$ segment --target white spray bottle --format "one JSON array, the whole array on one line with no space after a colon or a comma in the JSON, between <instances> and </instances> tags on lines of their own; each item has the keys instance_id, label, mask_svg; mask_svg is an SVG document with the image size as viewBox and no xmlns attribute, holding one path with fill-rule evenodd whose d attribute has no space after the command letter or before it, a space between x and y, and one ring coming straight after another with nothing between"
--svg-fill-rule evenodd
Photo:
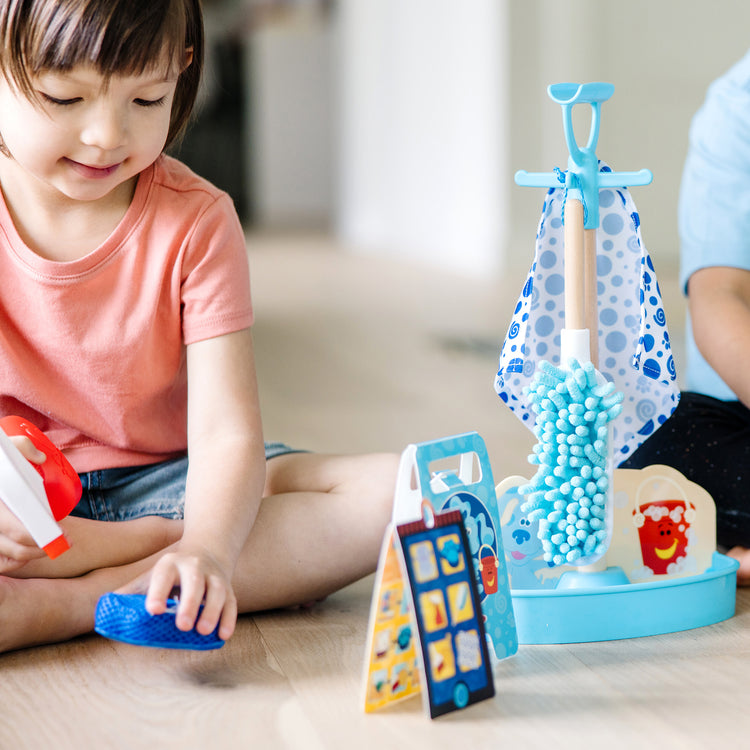
<instances>
[{"instance_id":1,"label":"white spray bottle","mask_svg":"<svg viewBox=\"0 0 750 750\"><path fill-rule=\"evenodd\" d=\"M36 543L52 560L67 550L70 545L57 522L69 514L80 498L81 494L80 479L63 455L46 436L31 423L18 417L6 417L0 420L0 499L24 525ZM23 435L30 438L36 447L48 457L42 465L34 465L26 459L10 439L8 435Z\"/></svg>"}]
</instances>

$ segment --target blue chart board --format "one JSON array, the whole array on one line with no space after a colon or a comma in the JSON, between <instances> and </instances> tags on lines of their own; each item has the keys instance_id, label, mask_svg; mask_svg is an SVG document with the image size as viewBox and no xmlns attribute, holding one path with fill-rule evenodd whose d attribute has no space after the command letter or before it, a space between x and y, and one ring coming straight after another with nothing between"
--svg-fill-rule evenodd
<instances>
[{"instance_id":1,"label":"blue chart board","mask_svg":"<svg viewBox=\"0 0 750 750\"><path fill-rule=\"evenodd\" d=\"M467 537L460 511L448 511L417 521L397 526L409 583L424 668L424 677L431 718L436 717L490 697L495 693L481 609Z\"/></svg>"},{"instance_id":2,"label":"blue chart board","mask_svg":"<svg viewBox=\"0 0 750 750\"><path fill-rule=\"evenodd\" d=\"M401 518L405 521L418 516L420 499L427 499L437 511L460 510L469 542L470 557L473 563L486 631L497 659L503 659L516 653L518 644L509 579L507 573L497 501L491 466L484 441L476 432L472 432L423 443L412 446L401 459L406 469L412 463L418 479L419 499L405 491ZM449 471L436 474L432 470L442 461L455 459L460 459L460 469L456 472ZM471 470L474 460L478 467L478 473ZM404 484L408 485L410 477L406 476Z\"/></svg>"}]
</instances>

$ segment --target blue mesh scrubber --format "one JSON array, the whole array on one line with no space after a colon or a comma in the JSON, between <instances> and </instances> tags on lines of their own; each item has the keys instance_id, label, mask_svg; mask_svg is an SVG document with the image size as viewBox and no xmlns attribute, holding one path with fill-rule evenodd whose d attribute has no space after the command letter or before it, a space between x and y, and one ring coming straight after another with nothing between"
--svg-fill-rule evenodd
<instances>
[{"instance_id":1,"label":"blue mesh scrubber","mask_svg":"<svg viewBox=\"0 0 750 750\"><path fill-rule=\"evenodd\" d=\"M622 408L623 394L615 391L612 382L598 383L597 373L592 363L582 364L571 358L567 372L543 360L525 392L537 417L534 432L539 441L528 461L540 466L529 483L519 488L519 493L527 497L521 508L531 521L539 519L539 535L544 551L544 559L555 565L588 563L605 553L608 539L607 516L609 433L608 423L618 416Z\"/></svg>"},{"instance_id":2,"label":"blue mesh scrubber","mask_svg":"<svg viewBox=\"0 0 750 750\"><path fill-rule=\"evenodd\" d=\"M196 630L182 631L176 627L175 620L177 601L172 599L167 600L168 610L160 615L151 615L145 608L146 595L107 593L99 599L96 610L95 623L95 631L104 637L136 645L165 648L203 650L218 649L226 642L218 637L218 626L210 635L201 635Z\"/></svg>"}]
</instances>

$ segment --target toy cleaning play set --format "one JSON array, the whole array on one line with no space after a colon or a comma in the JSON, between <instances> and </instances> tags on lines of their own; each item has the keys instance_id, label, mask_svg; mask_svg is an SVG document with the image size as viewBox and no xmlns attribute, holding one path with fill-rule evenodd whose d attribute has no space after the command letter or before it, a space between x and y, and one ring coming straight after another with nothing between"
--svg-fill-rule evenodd
<instances>
[{"instance_id":1,"label":"toy cleaning play set","mask_svg":"<svg viewBox=\"0 0 750 750\"><path fill-rule=\"evenodd\" d=\"M468 683L456 667L464 625L449 595L452 578L441 575L444 543L425 552L430 563L415 564L397 531L410 522L426 526L429 514L419 521L419 497L431 508L456 508L460 513L471 547L474 576L469 581L479 596L490 658L500 659L513 654L519 644L565 643L619 639L679 631L713 624L734 615L737 562L716 552L715 506L709 494L673 469L658 465L635 471L614 468L670 416L680 395L654 266L641 240L639 215L626 187L650 183L651 172L614 172L596 157L602 103L610 98L615 87L605 83L550 85L549 97L561 107L569 158L567 171L515 174L518 185L548 188L537 233L535 256L502 346L494 385L499 396L538 440L528 462L537 469L533 477L511 476L484 493L471 489L492 481L483 442L476 433L406 448L395 494L393 525L386 534L371 609L364 681L364 710L372 711L420 691L430 717L467 706ZM579 147L573 130L573 107L590 106L591 122L587 144ZM433 471L430 466L440 456L461 455L459 470ZM400 629L405 628L421 646L402 659ZM494 569L495 600L485 598L487 569ZM478 456L481 481L473 485L470 454ZM444 685L442 702L436 710L434 694ZM483 556L485 537L491 552ZM439 653L431 644L446 644Z\"/></svg>"},{"instance_id":2,"label":"toy cleaning play set","mask_svg":"<svg viewBox=\"0 0 750 750\"><path fill-rule=\"evenodd\" d=\"M641 238L639 216L626 186L648 184L650 172L614 172L596 156L601 106L614 92L610 83L552 85L548 96L562 107L564 133L570 156L566 173L516 173L519 185L548 187L537 234L535 257L502 347L495 384L498 394L539 440L529 461L539 467L531 480L515 476L499 483L498 497L519 639L523 643L561 643L635 637L687 629L719 622L734 614L737 562L715 552L715 508L709 495L669 467L655 466L639 471L613 469L672 414L680 394L655 270ZM591 124L587 146L576 144L571 111L577 104L591 108Z\"/></svg>"},{"instance_id":3,"label":"toy cleaning play set","mask_svg":"<svg viewBox=\"0 0 750 750\"><path fill-rule=\"evenodd\" d=\"M711 625L734 615L737 562L716 551L715 507L709 494L671 468L655 465L639 471L614 468L670 416L680 398L655 269L641 239L639 215L626 187L650 183L649 171L614 172L596 156L601 106L614 93L612 84L550 85L549 97L561 107L569 158L567 171L515 174L519 185L548 188L536 237L535 255L501 350L495 384L498 395L538 440L528 461L537 469L532 477L510 476L495 486L484 441L475 432L407 447L403 454L395 494L392 522L384 537L371 606L363 682L363 706L368 713L420 693L428 716L435 717L494 696L492 662L513 655L521 644L564 643L630 638ZM0 497L52 559L69 548L57 522L70 512L82 494L79 480L66 460L38 429L17 417L0 420ZM215 634L184 633L175 627L175 600L164 615L152 616L145 611L145 597L107 594L97 605L96 630L104 636L136 644L169 648L213 649L224 644ZM41 465L27 463L7 435L27 435L49 458ZM591 122L587 146L576 143L572 113L576 104L591 107Z\"/></svg>"}]
</instances>

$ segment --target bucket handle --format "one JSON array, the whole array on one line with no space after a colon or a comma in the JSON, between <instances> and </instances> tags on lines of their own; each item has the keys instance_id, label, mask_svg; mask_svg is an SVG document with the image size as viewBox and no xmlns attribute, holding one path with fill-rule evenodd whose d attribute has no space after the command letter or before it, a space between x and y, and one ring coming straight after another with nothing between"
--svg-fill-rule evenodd
<instances>
[{"instance_id":1,"label":"bucket handle","mask_svg":"<svg viewBox=\"0 0 750 750\"><path fill-rule=\"evenodd\" d=\"M696 517L697 513L695 507L684 495L684 491L675 481L668 477L662 477L660 478L672 485L677 491L678 497L676 499L683 503L685 511L685 520L688 524L692 524ZM644 482L639 485L634 499L633 522L636 528L641 528L645 522L645 515L640 511L641 503L640 499L642 490L646 482ZM664 500L653 500L653 504Z\"/></svg>"},{"instance_id":2,"label":"bucket handle","mask_svg":"<svg viewBox=\"0 0 750 750\"><path fill-rule=\"evenodd\" d=\"M498 560L497 555L493 547L485 543L480 546L477 557L481 563L482 557L482 550L485 548L489 549L491 554L484 557L491 556L494 560L496 565L498 564Z\"/></svg>"}]
</instances>

